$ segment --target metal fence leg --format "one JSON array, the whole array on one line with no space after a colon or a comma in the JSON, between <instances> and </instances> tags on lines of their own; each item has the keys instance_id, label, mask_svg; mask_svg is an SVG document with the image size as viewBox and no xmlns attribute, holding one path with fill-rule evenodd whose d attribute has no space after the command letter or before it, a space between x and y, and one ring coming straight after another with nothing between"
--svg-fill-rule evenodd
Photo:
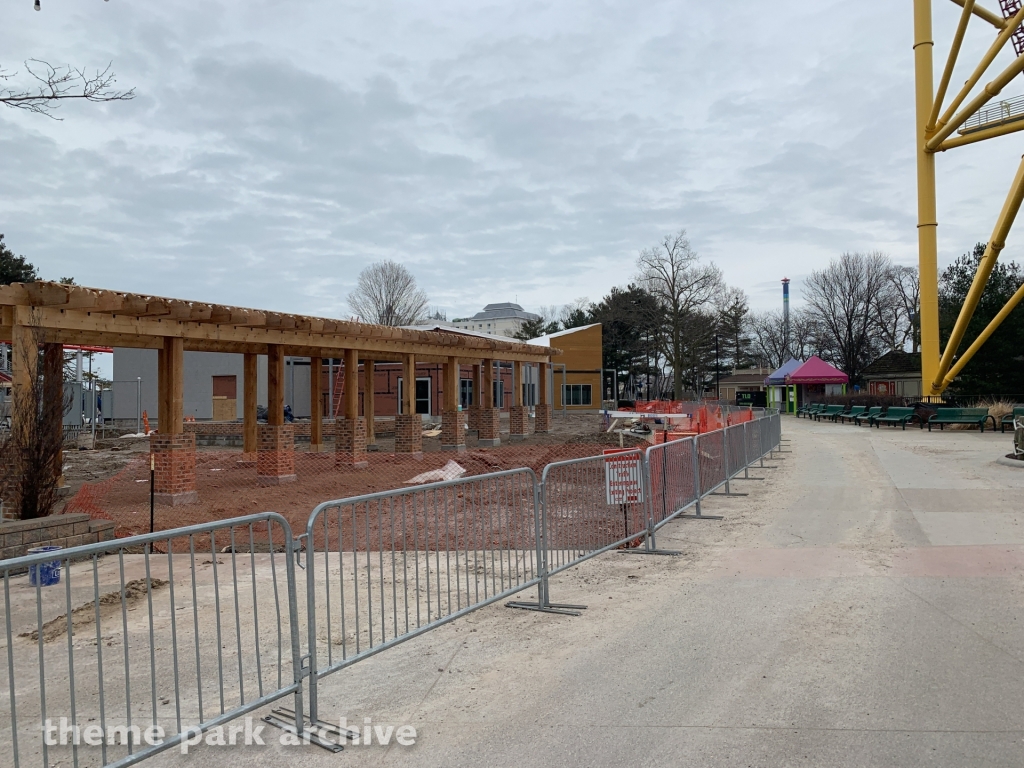
<instances>
[{"instance_id":1,"label":"metal fence leg","mask_svg":"<svg viewBox=\"0 0 1024 768\"><path fill-rule=\"evenodd\" d=\"M642 482L645 488L644 498L647 511L647 528L645 534L645 543L643 549L631 548L615 550L624 554L670 556L678 556L683 554L679 551L657 549L656 540L656 529L652 512L654 507L653 490L654 486L650 469L649 455L645 452L643 459L643 467ZM665 452L662 450L663 462L662 484L663 490L666 482L665 460ZM664 497L662 501L663 509L663 519L667 514Z\"/></svg>"},{"instance_id":2,"label":"metal fence leg","mask_svg":"<svg viewBox=\"0 0 1024 768\"><path fill-rule=\"evenodd\" d=\"M550 603L549 594L548 531L544 483L534 485L534 510L536 555L540 578L538 585L538 598L536 602L512 601L505 603L506 607L572 616L580 616L580 611L586 609L587 605L561 604Z\"/></svg>"}]
</instances>

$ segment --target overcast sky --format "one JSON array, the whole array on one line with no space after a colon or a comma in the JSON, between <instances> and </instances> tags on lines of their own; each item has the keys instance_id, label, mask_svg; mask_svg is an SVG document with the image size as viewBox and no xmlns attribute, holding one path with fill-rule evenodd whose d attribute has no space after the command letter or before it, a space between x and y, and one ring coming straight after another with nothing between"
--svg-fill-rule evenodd
<instances>
[{"instance_id":1,"label":"overcast sky","mask_svg":"<svg viewBox=\"0 0 1024 768\"><path fill-rule=\"evenodd\" d=\"M797 304L800 278L843 251L881 249L902 263L917 263L911 3L880 0L697 1L485 0L278 2L44 0L38 14L29 0L4 0L0 12L0 65L16 70L27 57L96 68L112 61L121 86L137 88L133 103L64 105L60 121L0 108L0 227L10 248L35 262L44 278L71 276L90 286L336 317L349 315L346 299L361 268L385 256L408 264L431 300L451 317L472 314L488 302L518 299L527 309L601 295L631 279L637 251L684 227L698 253L723 267L727 281L746 290L755 309L781 305L779 278L792 277ZM988 236L1018 162L1020 134L940 155L940 267ZM936 40L947 46L960 11L952 3L936 0ZM973 21L964 55L977 58L994 36L993 28ZM1011 237L1005 255L1020 260L1020 239ZM1019 78L1003 95L1018 96L1024 87Z\"/></svg>"}]
</instances>

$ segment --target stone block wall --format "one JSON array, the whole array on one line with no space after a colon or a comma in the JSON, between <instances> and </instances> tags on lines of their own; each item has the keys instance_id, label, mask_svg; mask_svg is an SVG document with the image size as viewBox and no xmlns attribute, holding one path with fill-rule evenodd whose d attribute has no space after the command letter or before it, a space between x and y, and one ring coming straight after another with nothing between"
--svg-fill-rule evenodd
<instances>
[{"instance_id":1,"label":"stone block wall","mask_svg":"<svg viewBox=\"0 0 1024 768\"><path fill-rule=\"evenodd\" d=\"M50 516L31 520L5 521L0 523L0 559L10 559L28 554L28 549L41 546L60 546L67 548L113 540L115 523L109 520L91 519L88 514L76 513Z\"/></svg>"}]
</instances>

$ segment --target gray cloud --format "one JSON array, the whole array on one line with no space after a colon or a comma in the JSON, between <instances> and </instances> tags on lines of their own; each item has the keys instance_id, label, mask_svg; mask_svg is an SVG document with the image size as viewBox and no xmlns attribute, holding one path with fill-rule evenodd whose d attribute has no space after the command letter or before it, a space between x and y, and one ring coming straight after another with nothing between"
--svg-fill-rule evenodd
<instances>
[{"instance_id":1,"label":"gray cloud","mask_svg":"<svg viewBox=\"0 0 1024 768\"><path fill-rule=\"evenodd\" d=\"M87 65L113 61L121 82L139 90L131 104L66 107L62 124L6 110L0 113L0 230L49 277L72 275L85 284L305 312L347 315L345 299L362 267L383 256L407 262L436 304L457 316L513 296L533 307L600 295L630 279L637 250L684 226L697 249L764 308L779 304L778 279L789 274L798 303L800 279L841 251L879 248L908 264L917 259L910 10L885 0L862 2L743 4L724 9L704 2L576 2L309 3L287 8L271 2L177 0L159 4L86 4L50 0L38 15L27 1L4 8L5 65L33 56ZM942 260L949 261L986 235L1014 170L1006 140L940 157ZM956 15L937 8L936 30L951 33ZM990 35L973 31L967 55L986 45Z\"/></svg>"}]
</instances>

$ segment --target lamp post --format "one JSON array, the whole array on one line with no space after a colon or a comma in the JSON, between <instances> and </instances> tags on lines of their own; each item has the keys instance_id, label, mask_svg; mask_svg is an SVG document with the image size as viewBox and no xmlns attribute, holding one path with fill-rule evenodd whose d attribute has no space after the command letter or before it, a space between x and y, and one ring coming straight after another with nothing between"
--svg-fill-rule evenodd
<instances>
[{"instance_id":1,"label":"lamp post","mask_svg":"<svg viewBox=\"0 0 1024 768\"><path fill-rule=\"evenodd\" d=\"M715 361L716 383L716 400L721 400L720 383L720 372L719 349L719 336L716 332L715 337Z\"/></svg>"}]
</instances>

